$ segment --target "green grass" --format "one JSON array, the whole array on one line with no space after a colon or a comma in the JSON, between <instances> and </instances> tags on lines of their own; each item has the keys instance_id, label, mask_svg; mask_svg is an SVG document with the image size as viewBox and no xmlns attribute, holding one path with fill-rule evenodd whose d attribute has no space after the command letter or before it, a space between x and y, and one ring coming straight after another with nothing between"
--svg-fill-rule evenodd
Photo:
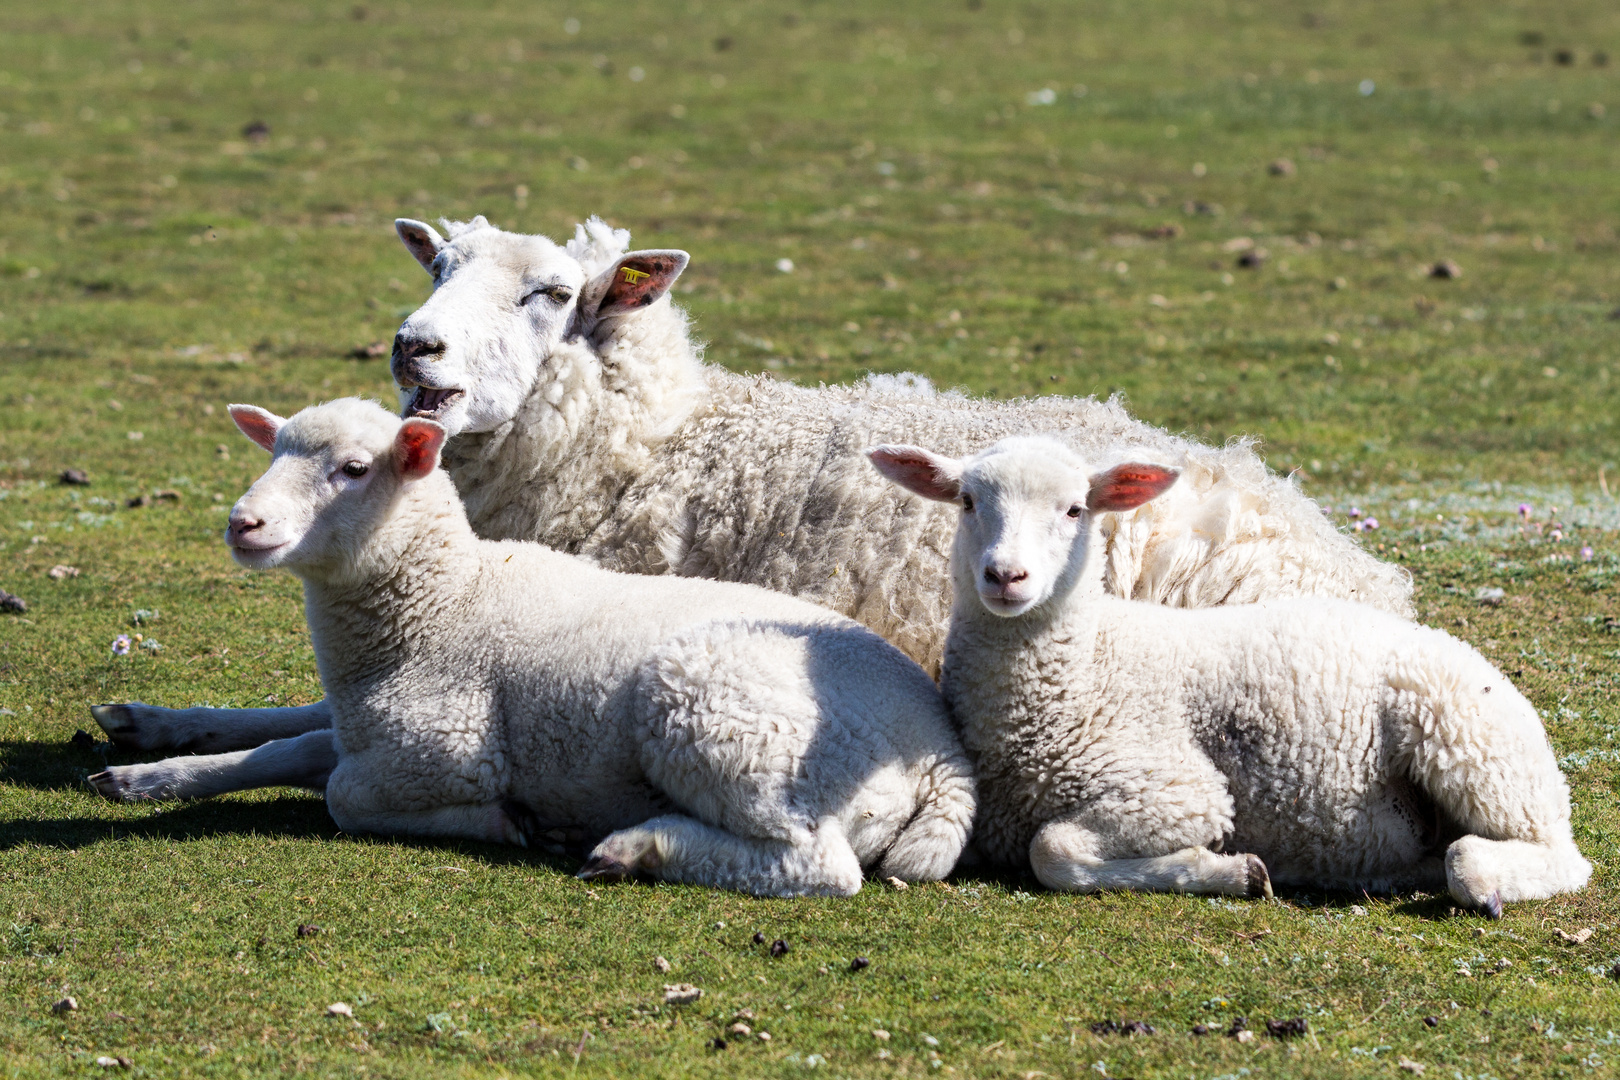
<instances>
[{"instance_id":1,"label":"green grass","mask_svg":"<svg viewBox=\"0 0 1620 1080\"><path fill-rule=\"evenodd\" d=\"M1620 959L1620 734L1615 535L1588 527L1558 541L1499 529L1470 544L1405 504L1486 483L1589 500L1617 441L1620 231L1613 178L1620 163L1620 8L1579 0L1552 7L1372 3L715 3L107 4L0 6L0 356L10 408L0 435L0 584L33 605L0 624L0 1063L18 1075L85 1074L97 1055L126 1055L143 1075L798 1075L932 1075L927 1033L955 1076L1132 1076L1395 1075L1402 1055L1442 1076L1613 1075L1620 985L1597 974ZM105 758L67 742L95 700L303 703L320 695L291 577L238 571L217 539L228 506L263 462L223 417L228 400L287 410L337 394L390 395L385 365L344 355L389 335L428 284L392 237L391 218L486 215L500 225L561 235L593 211L695 257L680 290L717 362L809 381L912 368L983 394L1124 392L1143 418L1213 440L1248 433L1336 505L1381 498L1382 541L1416 573L1422 617L1483 647L1541 708L1574 787L1578 836L1599 870L1585 894L1515 909L1498 925L1451 913L1445 897L1289 896L1268 905L1167 897L1046 895L1028 880L972 874L900 894L877 885L850 902L775 902L676 888L584 888L567 864L503 849L339 838L316 797L279 791L156 810L102 804L81 783ZM1186 1034L1239 1017L1309 1017L1310 1035L1288 1043ZM113 659L107 646L141 608L163 651ZM744 1007L774 1039L707 1047ZM1147 1018L1158 1035L1096 1037L1091 1023ZM707 990L695 1006L664 1006L660 986L679 979ZM1235 265L1243 237L1268 253L1256 270ZM1476 500L1459 511L1494 527L1505 514ZM755 930L792 947L776 960L750 941ZM1424 276L1440 258L1461 264L1456 281ZM87 489L54 483L68 466L91 473ZM1485 584L1508 590L1501 608L1473 600ZM126 500L161 489L180 495L132 510ZM341 999L360 1024L321 1015ZM1582 946L1553 938L1596 926Z\"/></svg>"}]
</instances>

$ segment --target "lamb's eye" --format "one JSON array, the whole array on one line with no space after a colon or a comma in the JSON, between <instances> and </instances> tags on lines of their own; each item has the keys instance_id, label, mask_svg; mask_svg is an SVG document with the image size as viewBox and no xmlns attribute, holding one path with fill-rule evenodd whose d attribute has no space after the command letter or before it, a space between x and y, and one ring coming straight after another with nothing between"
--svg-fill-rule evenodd
<instances>
[{"instance_id":1,"label":"lamb's eye","mask_svg":"<svg viewBox=\"0 0 1620 1080\"><path fill-rule=\"evenodd\" d=\"M965 513L972 513L974 509L974 501L971 495L963 493L962 498L962 507Z\"/></svg>"},{"instance_id":2,"label":"lamb's eye","mask_svg":"<svg viewBox=\"0 0 1620 1080\"><path fill-rule=\"evenodd\" d=\"M1066 515L1070 518L1079 518L1084 510L1080 504L1073 504L1068 510Z\"/></svg>"},{"instance_id":3,"label":"lamb's eye","mask_svg":"<svg viewBox=\"0 0 1620 1080\"><path fill-rule=\"evenodd\" d=\"M354 478L358 478L364 476L370 470L367 464L357 461L351 461L342 466L342 471L347 475Z\"/></svg>"}]
</instances>

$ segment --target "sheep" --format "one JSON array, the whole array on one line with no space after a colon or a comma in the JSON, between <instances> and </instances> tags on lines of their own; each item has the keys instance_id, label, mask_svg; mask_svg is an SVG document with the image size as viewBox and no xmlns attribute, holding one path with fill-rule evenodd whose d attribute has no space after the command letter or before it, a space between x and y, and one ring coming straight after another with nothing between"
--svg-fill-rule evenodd
<instances>
[{"instance_id":1,"label":"sheep","mask_svg":"<svg viewBox=\"0 0 1620 1080\"><path fill-rule=\"evenodd\" d=\"M1041 883L1058 890L1144 889L1263 896L1277 883L1318 888L1394 890L1446 886L1458 902L1499 917L1504 902L1543 898L1584 886L1592 870L1572 840L1568 790L1535 709L1484 657L1456 638L1364 605L1330 598L1299 598L1182 611L1108 596L1102 581L1102 517L1149 504L1177 482L1176 470L1132 460L1100 470L1056 440L1011 438L962 461L910 446L876 446L869 456L880 472L913 493L959 507L951 567L954 598L941 687L978 771L980 800L974 847L995 861L1030 866Z\"/></svg>"},{"instance_id":2,"label":"sheep","mask_svg":"<svg viewBox=\"0 0 1620 1080\"><path fill-rule=\"evenodd\" d=\"M313 763L334 820L343 830L527 844L548 829L577 828L600 841L579 875L586 878L654 877L776 896L854 894L865 867L902 880L938 880L951 870L967 840L975 807L973 775L931 677L882 638L847 617L753 585L622 575L533 543L477 539L448 476L436 467L446 429L429 419L400 419L374 403L350 398L304 409L289 420L250 406L230 406L238 427L274 454L268 470L232 508L226 535L236 561L251 568L286 567L303 579L311 638L333 718L333 730L301 736L312 748L324 734L336 755Z\"/></svg>"},{"instance_id":3,"label":"sheep","mask_svg":"<svg viewBox=\"0 0 1620 1080\"><path fill-rule=\"evenodd\" d=\"M744 377L702 362L684 314L667 297L689 258L677 249L631 251L629 234L591 218L567 245L499 230L481 218L447 225L448 240L425 222L396 222L403 243L435 279L433 295L399 328L391 363L404 414L435 419L451 431L443 458L481 538L534 540L618 571L741 581L796 595L855 618L937 673L948 616L947 559L952 523L948 513L919 506L873 476L860 452L875 442L904 440L965 454L1012 434L1050 433L1084 454L1129 445L1183 471L1178 491L1151 511L1107 515L1105 582L1110 593L1190 608L1300 594L1352 597L1409 617L1410 578L1403 569L1371 557L1334 528L1296 486L1270 473L1249 443L1210 448L1132 419L1119 401L1055 397L999 402L934 391L922 377L873 377L854 387L802 387L766 377ZM314 729L328 722L322 703L295 710L165 710L136 704L97 706L92 714L116 743L138 749L228 750Z\"/></svg>"}]
</instances>

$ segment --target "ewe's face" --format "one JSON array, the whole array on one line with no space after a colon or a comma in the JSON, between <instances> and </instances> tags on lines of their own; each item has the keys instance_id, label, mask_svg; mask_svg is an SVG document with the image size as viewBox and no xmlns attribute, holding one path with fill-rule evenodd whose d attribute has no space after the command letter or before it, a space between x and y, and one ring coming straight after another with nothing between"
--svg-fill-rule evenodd
<instances>
[{"instance_id":1,"label":"ewe's face","mask_svg":"<svg viewBox=\"0 0 1620 1080\"><path fill-rule=\"evenodd\" d=\"M588 246L564 248L543 237L506 233L477 218L450 242L426 224L402 219L395 224L403 242L434 279L436 291L401 327L394 343L391 370L400 390L403 415L433 419L453 434L492 431L514 418L562 343L592 336L613 319L635 313L662 298L687 265L687 253L673 249L627 252L592 277L570 251L591 250L590 243L627 244L629 233L617 232L595 219L581 227L576 241Z\"/></svg>"},{"instance_id":2,"label":"ewe's face","mask_svg":"<svg viewBox=\"0 0 1620 1080\"><path fill-rule=\"evenodd\" d=\"M437 425L422 421L402 423L379 406L352 398L306 409L286 421L250 406L231 406L232 417L248 437L274 454L268 469L232 507L225 538L237 563L261 569L283 566L299 571L339 563L360 550L391 510L403 482L432 471L443 432ZM422 469L422 435L430 441L431 461Z\"/></svg>"},{"instance_id":3,"label":"ewe's face","mask_svg":"<svg viewBox=\"0 0 1620 1080\"><path fill-rule=\"evenodd\" d=\"M447 243L425 225L415 244L404 225L400 234L434 279L435 290L427 301L403 323L395 340L391 364L404 415L432 418L452 433L492 431L516 415L547 361L570 327L586 277L580 263L545 237L517 235L489 227L474 229Z\"/></svg>"},{"instance_id":4,"label":"ewe's face","mask_svg":"<svg viewBox=\"0 0 1620 1080\"><path fill-rule=\"evenodd\" d=\"M1018 617L1073 587L1088 558L1091 514L1087 507L1089 477L1084 468L1036 450L989 453L970 462L963 472L959 498L962 511L956 543L957 583L960 589L970 576L979 600L990 613L1005 617Z\"/></svg>"}]
</instances>

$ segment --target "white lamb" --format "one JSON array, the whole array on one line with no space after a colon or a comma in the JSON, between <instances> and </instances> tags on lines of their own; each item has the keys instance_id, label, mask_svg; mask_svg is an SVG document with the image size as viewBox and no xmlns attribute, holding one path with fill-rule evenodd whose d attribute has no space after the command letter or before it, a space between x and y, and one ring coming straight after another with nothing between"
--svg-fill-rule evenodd
<instances>
[{"instance_id":1,"label":"white lamb","mask_svg":"<svg viewBox=\"0 0 1620 1080\"><path fill-rule=\"evenodd\" d=\"M1269 472L1248 444L1213 449L1133 420L1117 402L1053 397L1001 403L933 392L922 378L873 379L855 387L809 387L737 375L701 362L684 314L666 296L688 259L672 250L628 251L630 235L592 218L567 245L493 228L481 217L448 226L448 240L422 221L396 222L403 243L435 279L434 293L399 329L391 365L405 413L439 420L452 432L443 458L481 538L535 540L621 571L749 582L821 603L877 631L931 671L938 669L949 612L947 558L953 522L948 512L909 500L872 474L861 452L875 442L907 441L965 454L1009 435L1044 432L1087 454L1130 445L1183 472L1177 491L1147 510L1105 515L1105 586L1113 594L1191 608L1301 594L1351 597L1409 616L1410 581L1404 570L1371 557L1339 533L1295 486ZM225 750L317 729L330 722L324 702L295 709L171 710L135 704L97 706L93 715L116 743L140 749Z\"/></svg>"},{"instance_id":2,"label":"white lamb","mask_svg":"<svg viewBox=\"0 0 1620 1080\"><path fill-rule=\"evenodd\" d=\"M806 602L747 585L615 574L539 545L476 539L450 480L437 466L444 428L429 420L396 418L374 403L346 399L303 410L288 421L249 406L231 406L238 427L275 454L270 467L233 508L227 535L237 561L251 567L288 567L304 580L308 623L335 728L291 741L314 753L323 738L331 749L325 792L331 815L344 830L524 843L543 830L576 828L601 841L580 873L585 877L646 875L767 895L854 894L865 866L907 880L937 879L951 871L966 841L974 812L974 780L936 688L923 670L864 626Z\"/></svg>"},{"instance_id":3,"label":"white lamb","mask_svg":"<svg viewBox=\"0 0 1620 1080\"><path fill-rule=\"evenodd\" d=\"M1584 886L1591 869L1572 839L1568 791L1534 708L1477 651L1449 636L1359 604L1315 597L1191 611L1112 598L1102 588L1100 516L1146 504L1175 483L1175 470L1132 462L1099 471L1055 440L1010 439L963 461L904 446L876 447L870 458L884 474L912 492L961 507L951 563L955 598L944 663L943 690L979 772L980 810L974 846L996 861L1029 865L1050 888L1079 891L1117 888L1270 895L1270 881L1313 887L1388 889L1447 885L1457 901L1499 916L1503 902L1542 898Z\"/></svg>"}]
</instances>

